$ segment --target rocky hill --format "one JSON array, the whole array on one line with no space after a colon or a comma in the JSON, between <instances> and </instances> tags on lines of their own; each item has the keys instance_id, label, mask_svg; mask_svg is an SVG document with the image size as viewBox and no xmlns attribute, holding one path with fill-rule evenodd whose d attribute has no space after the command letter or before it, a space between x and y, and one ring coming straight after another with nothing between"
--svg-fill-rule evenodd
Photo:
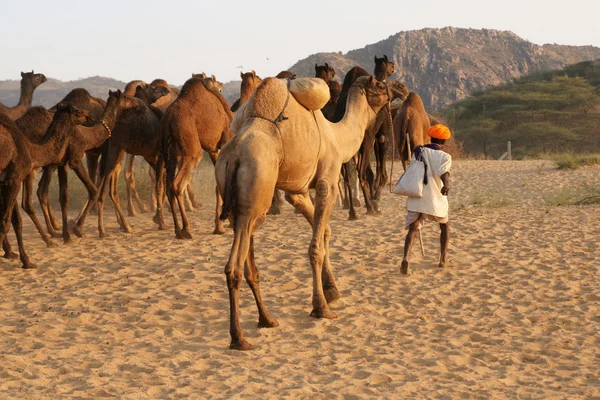
<instances>
[{"instance_id":1,"label":"rocky hill","mask_svg":"<svg viewBox=\"0 0 600 400\"><path fill-rule=\"evenodd\" d=\"M371 72L374 67L374 56L380 57L385 54L396 63L396 73L392 78L402 79L410 89L421 95L426 107L437 109L464 98L469 94L487 87L497 85L534 72L561 68L582 61L600 58L600 48L589 46L567 46L552 44L540 46L527 41L508 31L449 28L439 29L428 29L400 32L384 40L344 54L338 53L320 53L312 55L292 66L289 70L301 76L313 76L315 63L321 64L327 62L335 69L338 77L342 81L346 72L355 65L359 65Z\"/></svg>"},{"instance_id":2,"label":"rocky hill","mask_svg":"<svg viewBox=\"0 0 600 400\"><path fill-rule=\"evenodd\" d=\"M345 53L316 53L288 68L299 76L314 76L314 64L328 62L336 71L336 79L343 80L345 73L357 64L372 72L374 66L373 57L385 54L396 63L397 72L392 78L402 79L410 89L421 95L427 108L433 110L441 108L484 88L501 84L534 72L557 69L582 61L600 58L600 48L589 46L566 46L554 44L537 45L520 38L512 32L483 29L462 29L449 27L441 29L428 29L400 32L382 41ZM94 96L106 98L109 89L124 88L125 82L103 77L93 77L75 81L63 82L51 79L37 89L34 95L34 104L48 106L55 104L70 90L77 87L87 88ZM7 105L17 104L19 96L19 81L0 81L0 101ZM240 81L225 82L223 95L231 104L239 95Z\"/></svg>"}]
</instances>

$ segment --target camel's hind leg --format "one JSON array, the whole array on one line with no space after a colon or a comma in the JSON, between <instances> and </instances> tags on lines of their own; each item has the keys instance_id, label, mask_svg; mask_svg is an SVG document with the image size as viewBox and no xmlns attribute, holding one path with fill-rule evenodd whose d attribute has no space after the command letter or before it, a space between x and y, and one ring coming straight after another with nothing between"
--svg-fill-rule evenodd
<instances>
[{"instance_id":1,"label":"camel's hind leg","mask_svg":"<svg viewBox=\"0 0 600 400\"><path fill-rule=\"evenodd\" d=\"M178 238L187 239L191 239L192 237L189 231L189 222L185 208L183 198L183 191L189 184L192 178L193 170L199 159L199 157L193 156L191 157L183 157L182 160L181 167L174 179L172 187L173 193L177 200L181 215L182 221L182 227ZM173 212L175 211L173 207L173 203L171 200L171 207Z\"/></svg>"},{"instance_id":2,"label":"camel's hind leg","mask_svg":"<svg viewBox=\"0 0 600 400\"><path fill-rule=\"evenodd\" d=\"M34 269L38 267L35 264L31 263L28 256L25 251L24 246L22 235L22 221L19 210L17 205L15 204L12 215L12 225L17 239L19 250L20 255L20 259L22 263L22 268L27 269Z\"/></svg>"},{"instance_id":3,"label":"camel's hind leg","mask_svg":"<svg viewBox=\"0 0 600 400\"><path fill-rule=\"evenodd\" d=\"M258 327L265 328L277 327L279 324L276 320L271 317L263 302L260 290L259 281L259 273L255 263L254 252L254 238L252 234L250 238L250 242L248 254L245 264L245 268L244 272L246 281L253 293L256 303L259 315Z\"/></svg>"},{"instance_id":4,"label":"camel's hind leg","mask_svg":"<svg viewBox=\"0 0 600 400\"><path fill-rule=\"evenodd\" d=\"M48 232L51 237L61 237L61 234L57 231L61 228L53 212L49 199L49 188L51 181L53 172L56 170L56 166L51 165L43 168L42 176L38 184L38 188L36 193L44 216Z\"/></svg>"},{"instance_id":5,"label":"camel's hind leg","mask_svg":"<svg viewBox=\"0 0 600 400\"><path fill-rule=\"evenodd\" d=\"M127 192L127 204L128 216L137 216L137 214L134 203L134 199L137 204L140 210L140 212L145 213L149 211L146 206L141 200L136 188L134 173L134 164L135 156L131 154L127 153L125 157L125 173L124 175L126 184Z\"/></svg>"},{"instance_id":6,"label":"camel's hind leg","mask_svg":"<svg viewBox=\"0 0 600 400\"><path fill-rule=\"evenodd\" d=\"M324 239L325 251L322 272L322 282L323 290L328 304L335 300L339 299L340 295L331 269L329 257L329 242L331 235L331 230L328 224L325 229ZM315 208L307 192L303 194L286 194L286 200L293 206L302 213L312 228L314 224L314 218Z\"/></svg>"},{"instance_id":7,"label":"camel's hind leg","mask_svg":"<svg viewBox=\"0 0 600 400\"><path fill-rule=\"evenodd\" d=\"M213 234L224 234L225 230L222 219L220 220L219 216L221 209L222 203L222 199L219 191L218 186L215 187L216 197L215 222L215 226ZM218 157L218 153L214 152L209 153L212 162L214 166ZM188 189L192 186L190 185Z\"/></svg>"}]
</instances>

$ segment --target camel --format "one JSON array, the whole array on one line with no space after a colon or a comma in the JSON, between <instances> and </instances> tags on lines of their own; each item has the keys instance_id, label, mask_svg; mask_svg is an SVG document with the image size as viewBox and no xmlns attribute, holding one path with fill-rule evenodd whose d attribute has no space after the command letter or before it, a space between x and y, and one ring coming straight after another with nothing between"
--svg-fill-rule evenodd
<instances>
[{"instance_id":1,"label":"camel","mask_svg":"<svg viewBox=\"0 0 600 400\"><path fill-rule=\"evenodd\" d=\"M160 119L168 107L177 97L180 91L171 87L163 79L155 79L150 85L139 85L136 90L135 96L154 108L155 112ZM128 216L137 216L133 202L134 199L142 212L147 212L148 208L142 203L135 186L135 179L133 173L133 167L134 155L127 153L125 175L127 185L128 201ZM223 83L216 80L215 74L209 77L203 72L198 74L193 73L191 78L198 78L202 80L207 89L219 92L223 91ZM184 201L190 211L193 211L201 206L200 202L196 200L196 197L191 185L184 189ZM156 202L155 191L151 191L150 207L150 211L155 211L156 207ZM153 185L156 186L156 178L154 169L151 165L148 172ZM167 94L160 96L161 89L167 91ZM159 114L156 109L161 112Z\"/></svg>"},{"instance_id":2,"label":"camel","mask_svg":"<svg viewBox=\"0 0 600 400\"><path fill-rule=\"evenodd\" d=\"M32 103L34 90L40 85L47 81L47 79L44 74L35 74L33 70L29 73L21 72L21 84L20 82L21 89L19 103L13 107L8 107L1 103L0 104L0 114L4 114L14 121L24 115L27 110L31 107Z\"/></svg>"},{"instance_id":3,"label":"camel","mask_svg":"<svg viewBox=\"0 0 600 400\"><path fill-rule=\"evenodd\" d=\"M328 84L333 81L333 79L335 76L335 70L331 67L330 67L328 63L323 64L325 65L320 66L317 64L315 64L315 77L323 79Z\"/></svg>"},{"instance_id":4,"label":"camel","mask_svg":"<svg viewBox=\"0 0 600 400\"><path fill-rule=\"evenodd\" d=\"M336 81L332 81L328 83L330 91L330 99L328 103L323 107L322 111L324 115L329 121L333 121L335 111L340 95L342 87L340 83Z\"/></svg>"},{"instance_id":5,"label":"camel","mask_svg":"<svg viewBox=\"0 0 600 400\"><path fill-rule=\"evenodd\" d=\"M35 107L31 109L22 117L15 122L24 134L38 139L44 135L52 119L52 115L56 110L56 105L49 110L45 110L41 107ZM43 168L43 173L38 186L37 194L44 216L49 234L53 237L62 237L57 231L61 228L53 214L48 195L51 178L56 166L49 165ZM91 112L96 121L101 119L105 113L106 101L93 97L84 88L78 88L71 90L60 102L73 105L77 108ZM88 168L90 179L94 182L102 143L104 138L94 146L86 146L86 157ZM33 210L30 196L31 190L26 190L28 185L32 185L34 175L30 175L24 183L24 198L23 208ZM96 123L96 132L100 125ZM83 124L82 129L89 124ZM31 218L33 212L28 212Z\"/></svg>"},{"instance_id":6,"label":"camel","mask_svg":"<svg viewBox=\"0 0 600 400\"><path fill-rule=\"evenodd\" d=\"M381 58L376 57L378 56L374 56L375 67L374 71L374 75L376 79L382 82L386 81L388 77L395 73L395 65L393 61L389 61L387 55L385 55Z\"/></svg>"},{"instance_id":7,"label":"camel","mask_svg":"<svg viewBox=\"0 0 600 400\"><path fill-rule=\"evenodd\" d=\"M401 157L403 168L406 169L410 160L409 153L416 146L430 143L430 139L427 133L430 127L430 119L418 94L414 92L409 92L407 97L393 120L394 133L397 147ZM410 141L410 146L407 146L406 139L408 134Z\"/></svg>"},{"instance_id":8,"label":"camel","mask_svg":"<svg viewBox=\"0 0 600 400\"><path fill-rule=\"evenodd\" d=\"M88 198L82 213L87 213L96 200L98 191L83 165L82 160L84 154L88 149L98 147L109 138L122 110L137 107L137 103L133 99L123 95L120 91L115 92L109 92L109 97L106 109L101 120L92 126L62 126L68 136L68 147L63 157L55 159L51 164L58 165L61 209L63 218L62 229L62 237L65 244L71 244L72 242L67 222L68 211L67 167L73 169L88 191ZM35 216L31 202L31 186L24 186L24 203L28 199L29 203L26 209L32 220L42 235L42 230ZM49 208L49 204L42 204L42 209ZM77 236L79 227L75 226L74 231Z\"/></svg>"},{"instance_id":9,"label":"camel","mask_svg":"<svg viewBox=\"0 0 600 400\"><path fill-rule=\"evenodd\" d=\"M233 244L225 270L230 302L230 349L248 350L253 347L245 340L239 321L239 292L243 273L254 295L259 313L259 327L274 327L279 324L269 314L262 300L259 285L259 277L254 258L254 230L264 221L275 189L286 191L286 200L299 209L312 227L313 233L309 251L313 280L313 309L310 315L317 318L336 318L328 304L340 297L329 263L329 241L331 233L328 223L337 195L337 185L341 166L356 154L366 132L374 122L377 112L387 104L388 96L386 86L369 76L358 79L348 93L347 113L339 123L332 123L326 120L320 111L309 111L290 95L285 81L273 78L264 79L250 100L235 117L231 127L237 135L222 149L216 164L216 177L219 190L223 197L222 220L229 218L234 228ZM316 191L315 206L310 200L309 191L313 187Z\"/></svg>"},{"instance_id":10,"label":"camel","mask_svg":"<svg viewBox=\"0 0 600 400\"><path fill-rule=\"evenodd\" d=\"M162 199L162 189L161 185L164 169L159 165L164 162L167 180L167 193L174 222L174 229L177 239L191 239L189 224L182 200L183 191L190 183L193 169L201 159L204 151L208 152L212 162L215 163L220 149L232 137L229 127L233 116L226 101L220 93L207 89L202 80L191 78L183 85L180 96L168 109L161 120L161 130L163 142L163 159L159 161L157 168L157 198ZM217 212L215 218L215 234L225 233L222 221L217 217L221 202L220 194L215 190L217 199ZM157 202L157 212L154 219L159 225L159 229L164 229L164 221L161 202ZM178 222L174 202L176 198L182 221L181 229ZM259 79L253 71L250 75L250 82ZM178 163L179 169L176 174Z\"/></svg>"},{"instance_id":11,"label":"camel","mask_svg":"<svg viewBox=\"0 0 600 400\"><path fill-rule=\"evenodd\" d=\"M232 112L236 112L240 106L244 104L251 96L254 90L261 82L261 78L257 75L253 69L250 73L240 73L242 81L241 83L240 98L234 102L230 109Z\"/></svg>"},{"instance_id":12,"label":"camel","mask_svg":"<svg viewBox=\"0 0 600 400\"><path fill-rule=\"evenodd\" d=\"M34 169L58 162L66 156L69 142L69 134L73 126L93 121L92 113L78 109L69 104L59 103L56 107L56 112L44 136L39 140L32 141L23 134L14 123L8 124L2 120L2 124L10 134L13 143L6 143L6 157L3 149L1 166L4 177L4 186L1 198L2 204L2 213L0 221L0 242L3 242L6 251L7 246L4 242L9 228L9 220L13 219L13 225L18 241L24 268L34 268L25 253L22 244L20 214L16 202L20 184ZM15 157L23 160L15 161ZM62 189L61 197L65 196ZM8 142L4 136L4 142Z\"/></svg>"}]
</instances>

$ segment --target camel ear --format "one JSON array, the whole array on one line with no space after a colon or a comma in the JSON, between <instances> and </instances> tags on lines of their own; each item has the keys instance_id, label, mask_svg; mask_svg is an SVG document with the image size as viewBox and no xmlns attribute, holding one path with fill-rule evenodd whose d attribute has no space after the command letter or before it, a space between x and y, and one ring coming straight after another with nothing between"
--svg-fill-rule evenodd
<instances>
[{"instance_id":1,"label":"camel ear","mask_svg":"<svg viewBox=\"0 0 600 400\"><path fill-rule=\"evenodd\" d=\"M113 91L109 89L109 96L112 96L114 92Z\"/></svg>"},{"instance_id":2,"label":"camel ear","mask_svg":"<svg viewBox=\"0 0 600 400\"><path fill-rule=\"evenodd\" d=\"M117 93L120 97L122 95L122 91L119 89L118 88Z\"/></svg>"},{"instance_id":3,"label":"camel ear","mask_svg":"<svg viewBox=\"0 0 600 400\"><path fill-rule=\"evenodd\" d=\"M384 59L387 63L388 62L388 58L387 55L384 55Z\"/></svg>"},{"instance_id":4,"label":"camel ear","mask_svg":"<svg viewBox=\"0 0 600 400\"><path fill-rule=\"evenodd\" d=\"M373 84L374 78L371 74L369 77L368 84L370 87Z\"/></svg>"},{"instance_id":5,"label":"camel ear","mask_svg":"<svg viewBox=\"0 0 600 400\"><path fill-rule=\"evenodd\" d=\"M252 70L252 73L253 77L256 77L256 74L254 70Z\"/></svg>"},{"instance_id":6,"label":"camel ear","mask_svg":"<svg viewBox=\"0 0 600 400\"><path fill-rule=\"evenodd\" d=\"M21 70L21 77L24 77L24 74Z\"/></svg>"},{"instance_id":7,"label":"camel ear","mask_svg":"<svg viewBox=\"0 0 600 400\"><path fill-rule=\"evenodd\" d=\"M374 62L377 63L377 58L378 57L374 56Z\"/></svg>"},{"instance_id":8,"label":"camel ear","mask_svg":"<svg viewBox=\"0 0 600 400\"><path fill-rule=\"evenodd\" d=\"M319 64L315 63L315 72L319 71L318 70L318 65Z\"/></svg>"},{"instance_id":9,"label":"camel ear","mask_svg":"<svg viewBox=\"0 0 600 400\"><path fill-rule=\"evenodd\" d=\"M244 74L242 73L244 72L240 71L240 77L243 79Z\"/></svg>"}]
</instances>

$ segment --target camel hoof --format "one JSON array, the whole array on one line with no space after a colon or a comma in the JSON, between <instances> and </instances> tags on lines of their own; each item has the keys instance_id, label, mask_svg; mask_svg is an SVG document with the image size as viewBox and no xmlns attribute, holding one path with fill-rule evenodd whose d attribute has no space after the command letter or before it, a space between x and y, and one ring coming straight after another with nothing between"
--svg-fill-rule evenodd
<instances>
[{"instance_id":1,"label":"camel hoof","mask_svg":"<svg viewBox=\"0 0 600 400\"><path fill-rule=\"evenodd\" d=\"M373 209L368 209L366 215L371 216L375 216L380 215Z\"/></svg>"},{"instance_id":2,"label":"camel hoof","mask_svg":"<svg viewBox=\"0 0 600 400\"><path fill-rule=\"evenodd\" d=\"M202 204L200 202L196 201L192 202L193 209L194 208L201 208L202 206Z\"/></svg>"},{"instance_id":3,"label":"camel hoof","mask_svg":"<svg viewBox=\"0 0 600 400\"><path fill-rule=\"evenodd\" d=\"M6 252L3 257L6 259L18 259L19 257L19 255L18 254L11 251L10 252Z\"/></svg>"},{"instance_id":4,"label":"camel hoof","mask_svg":"<svg viewBox=\"0 0 600 400\"><path fill-rule=\"evenodd\" d=\"M63 240L63 245L66 246L71 246L75 245L75 242L70 238Z\"/></svg>"},{"instance_id":5,"label":"camel hoof","mask_svg":"<svg viewBox=\"0 0 600 400\"><path fill-rule=\"evenodd\" d=\"M106 238L111 236L111 235L105 232L100 232L99 235L100 238Z\"/></svg>"},{"instance_id":6,"label":"camel hoof","mask_svg":"<svg viewBox=\"0 0 600 400\"><path fill-rule=\"evenodd\" d=\"M181 235L183 239L188 239L186 240L192 239L192 234L191 236L190 232L185 229L184 228L181 232Z\"/></svg>"},{"instance_id":7,"label":"camel hoof","mask_svg":"<svg viewBox=\"0 0 600 400\"><path fill-rule=\"evenodd\" d=\"M131 217L137 217L138 213L136 211L130 210L132 211L128 211L128 216Z\"/></svg>"},{"instance_id":8,"label":"camel hoof","mask_svg":"<svg viewBox=\"0 0 600 400\"><path fill-rule=\"evenodd\" d=\"M157 214L155 214L152 219L154 223L160 225L164 225L164 223L161 216Z\"/></svg>"},{"instance_id":9,"label":"camel hoof","mask_svg":"<svg viewBox=\"0 0 600 400\"><path fill-rule=\"evenodd\" d=\"M128 227L123 227L121 230L125 233L133 233L135 232L133 227L131 226L126 226Z\"/></svg>"},{"instance_id":10,"label":"camel hoof","mask_svg":"<svg viewBox=\"0 0 600 400\"><path fill-rule=\"evenodd\" d=\"M46 247L49 248L56 248L60 246L56 243L50 240L48 240L46 244Z\"/></svg>"},{"instance_id":11,"label":"camel hoof","mask_svg":"<svg viewBox=\"0 0 600 400\"><path fill-rule=\"evenodd\" d=\"M313 308L312 312L310 314L311 317L316 318L334 319L338 316L333 312L327 308L328 309L318 308Z\"/></svg>"},{"instance_id":12,"label":"camel hoof","mask_svg":"<svg viewBox=\"0 0 600 400\"><path fill-rule=\"evenodd\" d=\"M269 210L268 209L267 215L277 215L281 214L281 210L279 206L275 204L272 204Z\"/></svg>"},{"instance_id":13,"label":"camel hoof","mask_svg":"<svg viewBox=\"0 0 600 400\"><path fill-rule=\"evenodd\" d=\"M22 269L37 269L37 266L34 264L30 262L28 262L23 264Z\"/></svg>"},{"instance_id":14,"label":"camel hoof","mask_svg":"<svg viewBox=\"0 0 600 400\"><path fill-rule=\"evenodd\" d=\"M279 325L278 321L273 319L266 320L259 319L259 321L257 325L260 328L271 328L278 327Z\"/></svg>"},{"instance_id":15,"label":"camel hoof","mask_svg":"<svg viewBox=\"0 0 600 400\"><path fill-rule=\"evenodd\" d=\"M163 224L164 225L159 225L158 228L159 231L167 230L167 226Z\"/></svg>"},{"instance_id":16,"label":"camel hoof","mask_svg":"<svg viewBox=\"0 0 600 400\"><path fill-rule=\"evenodd\" d=\"M234 350L248 351L253 349L253 346L248 343L245 339L242 339L241 341L235 342L232 341L229 347Z\"/></svg>"},{"instance_id":17,"label":"camel hoof","mask_svg":"<svg viewBox=\"0 0 600 400\"><path fill-rule=\"evenodd\" d=\"M327 301L327 303L331 303L339 299L340 298L340 294L337 288L333 287L324 290L325 297Z\"/></svg>"},{"instance_id":18,"label":"camel hoof","mask_svg":"<svg viewBox=\"0 0 600 400\"><path fill-rule=\"evenodd\" d=\"M55 238L62 238L62 233L58 232L50 232L50 237Z\"/></svg>"},{"instance_id":19,"label":"camel hoof","mask_svg":"<svg viewBox=\"0 0 600 400\"><path fill-rule=\"evenodd\" d=\"M75 225L72 229L73 232L77 237L82 238L83 236L81 228L79 226Z\"/></svg>"},{"instance_id":20,"label":"camel hoof","mask_svg":"<svg viewBox=\"0 0 600 400\"><path fill-rule=\"evenodd\" d=\"M358 216L355 214L351 214L353 213L349 214L349 218L348 219L349 221L353 221L358 220Z\"/></svg>"},{"instance_id":21,"label":"camel hoof","mask_svg":"<svg viewBox=\"0 0 600 400\"><path fill-rule=\"evenodd\" d=\"M222 227L215 227L213 234L217 235L221 235L226 233L225 229L221 226Z\"/></svg>"},{"instance_id":22,"label":"camel hoof","mask_svg":"<svg viewBox=\"0 0 600 400\"><path fill-rule=\"evenodd\" d=\"M408 275L410 272L409 264L408 261L404 260L403 260L401 264L401 274L406 275Z\"/></svg>"},{"instance_id":23,"label":"camel hoof","mask_svg":"<svg viewBox=\"0 0 600 400\"><path fill-rule=\"evenodd\" d=\"M361 207L361 204L359 199L357 198L353 198L352 200L354 208L355 207Z\"/></svg>"}]
</instances>

